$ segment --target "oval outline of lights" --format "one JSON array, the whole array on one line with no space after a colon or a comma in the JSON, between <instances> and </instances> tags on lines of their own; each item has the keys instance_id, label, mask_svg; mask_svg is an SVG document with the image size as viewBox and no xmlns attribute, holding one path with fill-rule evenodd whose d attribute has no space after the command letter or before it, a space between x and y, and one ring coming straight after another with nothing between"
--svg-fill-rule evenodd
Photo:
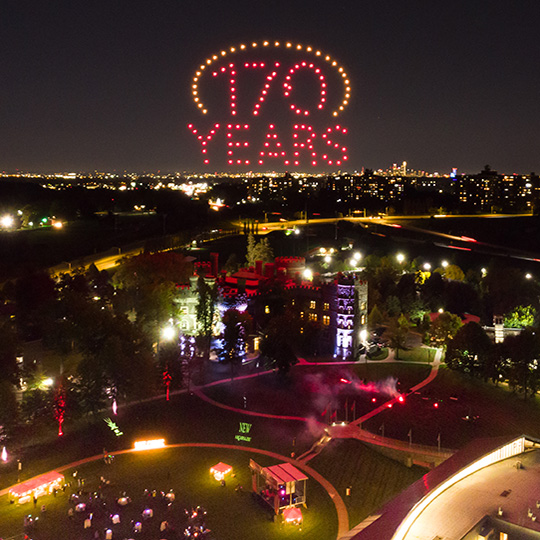
<instances>
[{"instance_id":1,"label":"oval outline of lights","mask_svg":"<svg viewBox=\"0 0 540 540\"><path fill-rule=\"evenodd\" d=\"M342 98L341 105L337 107L331 112L331 116L336 117L340 115L347 107L351 92L350 83L348 76L343 67L338 63L336 59L324 53L319 49L315 50L310 46L305 46L288 41L284 42L265 40L260 42L263 48L284 48L291 52L305 54L306 52L317 58L322 58L326 61L327 65L336 71L340 75L343 80L344 86L344 95L349 94ZM205 59L206 65L203 64L199 67L196 73L196 77L193 77L192 82L194 83L192 87L198 90L198 82L207 71L205 68L208 64L208 68L214 61L212 57L217 56L217 61L223 58L219 56L223 51L219 53L214 53ZM231 46L226 55L233 55L250 50L258 48L259 42L252 42L249 49L245 44L241 43L235 46ZM202 104L204 108L203 113L205 114L209 111L204 104L199 100L198 107Z\"/></svg>"}]
</instances>

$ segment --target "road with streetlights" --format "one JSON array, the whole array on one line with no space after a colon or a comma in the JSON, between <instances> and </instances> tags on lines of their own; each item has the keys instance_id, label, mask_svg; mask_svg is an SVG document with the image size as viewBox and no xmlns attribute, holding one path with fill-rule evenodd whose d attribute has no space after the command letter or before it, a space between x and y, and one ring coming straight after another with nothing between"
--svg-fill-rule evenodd
<instances>
[{"instance_id":1,"label":"road with streetlights","mask_svg":"<svg viewBox=\"0 0 540 540\"><path fill-rule=\"evenodd\" d=\"M433 230L430 228L411 224L410 221L431 220L452 220L461 218L480 219L532 218L531 214L483 214L481 215L448 215L388 216L366 217L319 218L296 220L261 223L257 231L258 234L267 234L274 231L301 229L310 225L329 225L344 221L360 224L374 235L381 236L407 239L407 233L411 233L417 238L408 238L413 241L418 241L418 237L423 238L425 242L430 242L436 246L449 249L472 252L488 255L503 256L526 261L540 262L540 254L508 246L478 240L470 236L450 234ZM241 224L235 224L240 228Z\"/></svg>"}]
</instances>

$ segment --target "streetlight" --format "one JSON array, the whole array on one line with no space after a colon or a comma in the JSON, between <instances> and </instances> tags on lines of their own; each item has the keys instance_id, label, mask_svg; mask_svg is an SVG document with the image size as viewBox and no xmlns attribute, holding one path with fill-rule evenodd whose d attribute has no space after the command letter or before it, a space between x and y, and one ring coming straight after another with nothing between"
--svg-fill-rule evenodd
<instances>
[{"instance_id":1,"label":"streetlight","mask_svg":"<svg viewBox=\"0 0 540 540\"><path fill-rule=\"evenodd\" d=\"M313 273L311 269L306 268L303 273L303 277L307 280L310 281L312 281L313 277Z\"/></svg>"},{"instance_id":2,"label":"streetlight","mask_svg":"<svg viewBox=\"0 0 540 540\"><path fill-rule=\"evenodd\" d=\"M7 229L12 228L14 224L14 219L12 216L7 214L7 215L2 216L0 219L0 227Z\"/></svg>"},{"instance_id":3,"label":"streetlight","mask_svg":"<svg viewBox=\"0 0 540 540\"><path fill-rule=\"evenodd\" d=\"M443 260L441 264L443 268L447 268L449 264L448 261L444 260Z\"/></svg>"},{"instance_id":4,"label":"streetlight","mask_svg":"<svg viewBox=\"0 0 540 540\"><path fill-rule=\"evenodd\" d=\"M487 273L487 269L485 268L481 268L481 273L482 277L486 277Z\"/></svg>"},{"instance_id":5,"label":"streetlight","mask_svg":"<svg viewBox=\"0 0 540 540\"><path fill-rule=\"evenodd\" d=\"M425 271L430 271L431 269L431 264L427 262L425 263L424 263L423 267Z\"/></svg>"},{"instance_id":6,"label":"streetlight","mask_svg":"<svg viewBox=\"0 0 540 540\"><path fill-rule=\"evenodd\" d=\"M330 255L326 255L324 258L324 262L328 264L332 262L332 257Z\"/></svg>"},{"instance_id":7,"label":"streetlight","mask_svg":"<svg viewBox=\"0 0 540 540\"><path fill-rule=\"evenodd\" d=\"M533 276L529 273L528 272L525 276L525 278L530 280L530 278L531 280Z\"/></svg>"},{"instance_id":8,"label":"streetlight","mask_svg":"<svg viewBox=\"0 0 540 540\"><path fill-rule=\"evenodd\" d=\"M54 383L54 379L50 378L47 378L43 379L39 385L41 389L46 389L52 387Z\"/></svg>"},{"instance_id":9,"label":"streetlight","mask_svg":"<svg viewBox=\"0 0 540 540\"><path fill-rule=\"evenodd\" d=\"M164 341L172 341L174 338L176 334L175 328L171 325L164 327L161 332L161 336Z\"/></svg>"},{"instance_id":10,"label":"streetlight","mask_svg":"<svg viewBox=\"0 0 540 540\"><path fill-rule=\"evenodd\" d=\"M398 253L396 256L397 261L401 264L403 263L405 259L405 255L402 253Z\"/></svg>"}]
</instances>

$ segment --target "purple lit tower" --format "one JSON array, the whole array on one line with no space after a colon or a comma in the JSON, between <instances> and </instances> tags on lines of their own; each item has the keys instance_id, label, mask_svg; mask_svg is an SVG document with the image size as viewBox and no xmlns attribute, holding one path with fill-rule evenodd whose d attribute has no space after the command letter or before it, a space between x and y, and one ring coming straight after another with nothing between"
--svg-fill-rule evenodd
<instances>
[{"instance_id":1,"label":"purple lit tower","mask_svg":"<svg viewBox=\"0 0 540 540\"><path fill-rule=\"evenodd\" d=\"M358 359L358 349L360 345L367 337L367 305L368 291L367 282L360 280L354 276L343 276L338 279L337 285L336 308L336 355L345 358L354 359Z\"/></svg>"}]
</instances>

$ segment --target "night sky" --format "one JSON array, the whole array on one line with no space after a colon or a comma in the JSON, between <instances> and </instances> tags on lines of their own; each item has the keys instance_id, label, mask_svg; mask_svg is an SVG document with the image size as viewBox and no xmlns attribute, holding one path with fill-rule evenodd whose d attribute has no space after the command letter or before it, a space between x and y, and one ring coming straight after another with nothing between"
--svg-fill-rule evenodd
<instances>
[{"instance_id":1,"label":"night sky","mask_svg":"<svg viewBox=\"0 0 540 540\"><path fill-rule=\"evenodd\" d=\"M321 147L317 145L317 167L306 161L305 171L379 169L406 160L412 169L448 173L453 166L464 172L477 172L487 164L501 172L540 172L540 37L540 2L491 0L417 1L395 0L351 1L189 1L157 0L141 2L130 0L47 1L1 0L0 11L0 171L184 171L251 170L257 166L227 166L225 129L228 122L250 122L249 147L244 153L254 164L271 120L285 149L291 155L294 118L282 88L285 72L278 74L269 89L266 112L255 120L248 102L254 102L263 84L238 75L239 117L230 117L227 80L221 79L222 86L200 83L201 96L214 105L204 118L192 100L192 76L208 56L235 45L268 39L310 45L335 58L347 73L352 90L349 105L336 121L327 110L309 117L321 145L323 129L338 124L348 129L339 142L347 147L348 161L340 167L323 164ZM311 108L318 101L318 82L305 70L295 77L295 101ZM200 144L186 126L192 123L205 134L217 122L222 127L213 142L210 164L205 166ZM329 103L339 91L331 68L326 65ZM284 52L269 52L265 61L279 59L284 67L295 61ZM288 170L281 159L267 159L262 170ZM258 61L258 50L240 58Z\"/></svg>"}]
</instances>

